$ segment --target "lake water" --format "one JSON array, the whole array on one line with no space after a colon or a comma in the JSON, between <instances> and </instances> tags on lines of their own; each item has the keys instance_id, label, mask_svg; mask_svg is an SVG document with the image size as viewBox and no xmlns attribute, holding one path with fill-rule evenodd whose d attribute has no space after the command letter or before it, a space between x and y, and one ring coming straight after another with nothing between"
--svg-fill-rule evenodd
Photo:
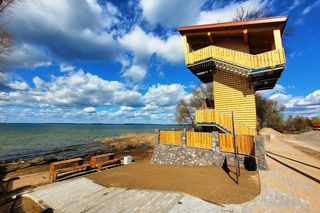
<instances>
[{"instance_id":1,"label":"lake water","mask_svg":"<svg viewBox=\"0 0 320 213\"><path fill-rule=\"evenodd\" d=\"M32 159L36 157L54 158L61 159L77 156L82 156L102 151L110 151L110 148L106 145L94 142L95 138L112 137L128 133L153 133L156 128L167 129L178 128L178 125L146 125L134 124L122 125L100 124L1 124L0 129L0 162L7 161Z\"/></svg>"}]
</instances>

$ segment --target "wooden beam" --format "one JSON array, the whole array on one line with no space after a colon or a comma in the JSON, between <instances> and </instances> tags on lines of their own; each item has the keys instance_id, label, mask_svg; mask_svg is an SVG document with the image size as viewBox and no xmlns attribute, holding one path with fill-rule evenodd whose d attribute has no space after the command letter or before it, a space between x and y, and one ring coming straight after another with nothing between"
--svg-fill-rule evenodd
<instances>
[{"instance_id":1,"label":"wooden beam","mask_svg":"<svg viewBox=\"0 0 320 213\"><path fill-rule=\"evenodd\" d=\"M210 31L209 33L208 31L207 35L209 39L211 44L214 44L213 37L213 36Z\"/></svg>"},{"instance_id":2,"label":"wooden beam","mask_svg":"<svg viewBox=\"0 0 320 213\"><path fill-rule=\"evenodd\" d=\"M248 42L248 29L244 29L246 30L243 30L244 42L246 45Z\"/></svg>"},{"instance_id":3,"label":"wooden beam","mask_svg":"<svg viewBox=\"0 0 320 213\"><path fill-rule=\"evenodd\" d=\"M243 30L246 30L242 28L235 28L237 29L221 30L210 30L211 34L218 35L235 34L239 34L239 35L243 34ZM269 31L271 35L274 29L279 29L274 27L270 27L262 26L264 27L260 27L250 28L251 27L246 28L250 33L263 32L269 33ZM204 32L199 31L201 32L187 32L183 34L189 36L198 35L203 35L207 34L207 31L202 31Z\"/></svg>"},{"instance_id":4,"label":"wooden beam","mask_svg":"<svg viewBox=\"0 0 320 213\"><path fill-rule=\"evenodd\" d=\"M280 29L274 29L273 31L274 39L275 49L281 49L283 48L282 43L281 33Z\"/></svg>"}]
</instances>

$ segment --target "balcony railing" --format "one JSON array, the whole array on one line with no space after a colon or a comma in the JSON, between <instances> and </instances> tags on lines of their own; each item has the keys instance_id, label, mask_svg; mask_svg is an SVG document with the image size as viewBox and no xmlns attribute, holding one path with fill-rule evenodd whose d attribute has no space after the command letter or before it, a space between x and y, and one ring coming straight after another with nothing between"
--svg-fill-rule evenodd
<instances>
[{"instance_id":1,"label":"balcony railing","mask_svg":"<svg viewBox=\"0 0 320 213\"><path fill-rule=\"evenodd\" d=\"M207 109L203 110L196 110L195 113L195 122L199 124L201 123L205 123L209 124L213 123L220 126L221 127L230 132L232 131L232 119L231 117L221 113L216 110L212 109ZM235 130L236 134L245 135L255 135L257 134L255 129L250 128L238 121L235 121Z\"/></svg>"},{"instance_id":2,"label":"balcony railing","mask_svg":"<svg viewBox=\"0 0 320 213\"><path fill-rule=\"evenodd\" d=\"M226 62L248 69L257 69L267 67L273 67L277 65L281 65L286 63L284 49L278 49L255 55L250 54L225 48L212 45L192 52L185 55L186 62L187 66L203 60L211 58L214 59Z\"/></svg>"}]
</instances>

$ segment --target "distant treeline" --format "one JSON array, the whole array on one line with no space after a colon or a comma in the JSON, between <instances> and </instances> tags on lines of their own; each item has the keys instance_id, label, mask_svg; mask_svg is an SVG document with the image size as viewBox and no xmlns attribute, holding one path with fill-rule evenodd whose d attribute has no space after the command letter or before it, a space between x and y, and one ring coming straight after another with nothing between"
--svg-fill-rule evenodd
<instances>
[{"instance_id":1,"label":"distant treeline","mask_svg":"<svg viewBox=\"0 0 320 213\"><path fill-rule=\"evenodd\" d=\"M274 100L267 99L259 95L256 95L257 116L258 116L260 128L269 127L281 132L300 132L307 131L312 129L314 125L320 125L320 117L313 117L311 118L304 116L299 115L295 116L289 115L286 119L283 113L285 107Z\"/></svg>"}]
</instances>

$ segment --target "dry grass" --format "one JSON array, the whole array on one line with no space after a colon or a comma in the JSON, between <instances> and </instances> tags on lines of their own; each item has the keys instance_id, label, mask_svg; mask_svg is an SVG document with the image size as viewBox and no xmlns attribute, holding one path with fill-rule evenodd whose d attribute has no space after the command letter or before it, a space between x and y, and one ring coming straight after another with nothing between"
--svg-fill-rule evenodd
<instances>
[{"instance_id":1,"label":"dry grass","mask_svg":"<svg viewBox=\"0 0 320 213\"><path fill-rule=\"evenodd\" d=\"M108 138L95 139L95 142L98 142L107 144L113 148L121 150L131 148L129 149L142 147L146 146L150 148L154 147L154 134L150 133L140 133L142 134L128 133L130 134L121 135L116 137Z\"/></svg>"}]
</instances>

